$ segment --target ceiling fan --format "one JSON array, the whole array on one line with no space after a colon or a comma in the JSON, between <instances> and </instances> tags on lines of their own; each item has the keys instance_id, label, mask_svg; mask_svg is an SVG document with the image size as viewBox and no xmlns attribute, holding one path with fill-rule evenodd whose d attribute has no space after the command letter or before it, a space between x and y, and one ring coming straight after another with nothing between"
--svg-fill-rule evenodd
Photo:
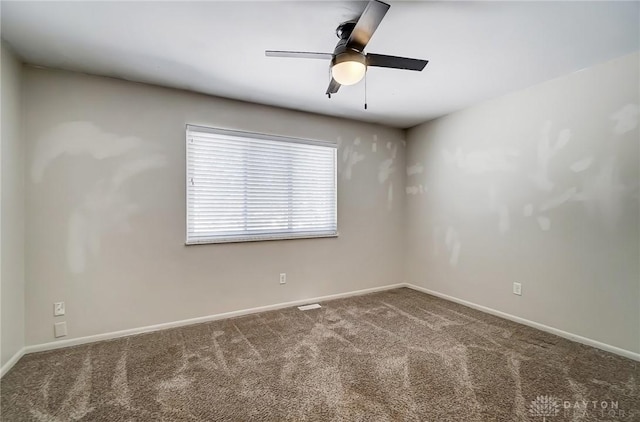
<instances>
[{"instance_id":1,"label":"ceiling fan","mask_svg":"<svg viewBox=\"0 0 640 422\"><path fill-rule=\"evenodd\" d=\"M336 30L336 34L340 40L332 53L303 52L266 50L265 54L269 57L324 59L331 61L331 80L326 92L327 97L331 98L331 94L337 93L341 85L352 85L360 81L364 76L368 67L380 67L418 71L422 71L428 62L427 60L368 53L364 53L365 48L390 7L390 5L378 0L371 0L367 5L361 16L356 20L341 23Z\"/></svg>"}]
</instances>

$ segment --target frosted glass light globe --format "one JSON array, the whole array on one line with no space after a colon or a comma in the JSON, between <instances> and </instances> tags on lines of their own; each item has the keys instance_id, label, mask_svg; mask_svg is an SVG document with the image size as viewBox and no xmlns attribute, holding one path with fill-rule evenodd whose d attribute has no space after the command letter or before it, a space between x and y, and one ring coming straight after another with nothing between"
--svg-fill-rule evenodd
<instances>
[{"instance_id":1,"label":"frosted glass light globe","mask_svg":"<svg viewBox=\"0 0 640 422\"><path fill-rule=\"evenodd\" d=\"M334 64L331 69L332 76L336 81L342 85L352 85L357 83L364 77L366 70L366 66L364 63L357 61L344 61L339 63Z\"/></svg>"}]
</instances>

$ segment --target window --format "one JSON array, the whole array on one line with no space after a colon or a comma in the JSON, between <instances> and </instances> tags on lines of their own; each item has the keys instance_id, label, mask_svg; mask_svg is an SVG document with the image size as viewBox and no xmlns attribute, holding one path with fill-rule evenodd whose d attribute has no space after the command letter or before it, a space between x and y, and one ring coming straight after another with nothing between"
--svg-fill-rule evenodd
<instances>
[{"instance_id":1,"label":"window","mask_svg":"<svg viewBox=\"0 0 640 422\"><path fill-rule=\"evenodd\" d=\"M328 142L297 139L193 126L187 127L187 244L212 243L337 236L336 145Z\"/></svg>"}]
</instances>

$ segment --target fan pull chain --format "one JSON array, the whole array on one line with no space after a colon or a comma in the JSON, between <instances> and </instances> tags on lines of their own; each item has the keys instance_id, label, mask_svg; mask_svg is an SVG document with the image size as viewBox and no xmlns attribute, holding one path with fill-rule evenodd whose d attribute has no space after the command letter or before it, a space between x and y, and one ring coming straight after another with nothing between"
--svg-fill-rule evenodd
<instances>
[{"instance_id":1,"label":"fan pull chain","mask_svg":"<svg viewBox=\"0 0 640 422\"><path fill-rule=\"evenodd\" d=\"M364 94L365 100L364 104L364 108L366 111L368 107L367 104L367 70L365 70L365 77L364 75L365 83L365 90Z\"/></svg>"}]
</instances>

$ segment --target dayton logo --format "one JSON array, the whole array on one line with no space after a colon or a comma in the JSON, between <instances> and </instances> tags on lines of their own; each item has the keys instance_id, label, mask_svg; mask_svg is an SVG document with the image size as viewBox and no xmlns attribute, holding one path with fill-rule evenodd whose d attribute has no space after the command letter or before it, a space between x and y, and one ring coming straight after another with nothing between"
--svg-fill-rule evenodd
<instances>
[{"instance_id":1,"label":"dayton logo","mask_svg":"<svg viewBox=\"0 0 640 422\"><path fill-rule=\"evenodd\" d=\"M551 396L539 396L534 400L533 400L529 406L529 412L530 416L538 417L542 417L542 421L545 422L547 417L552 417L557 416L560 411L561 405L560 400L555 397Z\"/></svg>"}]
</instances>

